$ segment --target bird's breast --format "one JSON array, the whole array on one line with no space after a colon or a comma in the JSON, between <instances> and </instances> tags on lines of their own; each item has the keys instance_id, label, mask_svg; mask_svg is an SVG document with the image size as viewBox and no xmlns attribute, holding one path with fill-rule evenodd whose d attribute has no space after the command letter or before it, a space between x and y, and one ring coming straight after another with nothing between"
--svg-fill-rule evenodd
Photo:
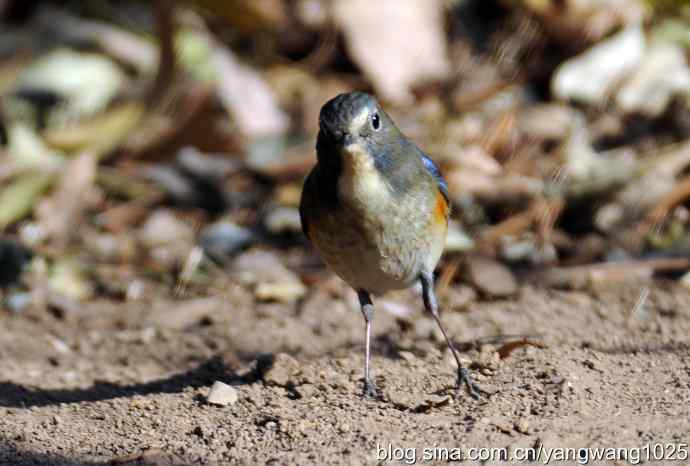
<instances>
[{"instance_id":1,"label":"bird's breast","mask_svg":"<svg viewBox=\"0 0 690 466\"><path fill-rule=\"evenodd\" d=\"M417 278L422 270L434 269L445 242L446 226L445 205L439 205L433 191L429 192L423 185L402 194L393 190L375 166L372 158L358 146L348 148L349 153L343 154L343 169L337 181L337 187L339 202L336 208L324 210L314 221L318 226L310 230L310 237L325 260L333 270L352 286L376 293L407 286Z\"/></svg>"}]
</instances>

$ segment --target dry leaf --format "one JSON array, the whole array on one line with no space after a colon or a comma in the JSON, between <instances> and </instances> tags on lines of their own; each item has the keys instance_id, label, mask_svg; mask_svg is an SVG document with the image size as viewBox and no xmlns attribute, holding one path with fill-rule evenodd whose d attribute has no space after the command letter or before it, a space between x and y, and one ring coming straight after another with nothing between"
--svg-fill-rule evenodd
<instances>
[{"instance_id":1,"label":"dry leaf","mask_svg":"<svg viewBox=\"0 0 690 466\"><path fill-rule=\"evenodd\" d=\"M450 67L447 55L445 34L443 28L443 3L439 0L381 0L374 2L366 0L335 1L333 12L335 21L343 31L351 57L369 78L379 94L389 100L400 104L409 103L412 99L410 88L415 84L428 80L444 79L448 74Z\"/></svg>"},{"instance_id":2,"label":"dry leaf","mask_svg":"<svg viewBox=\"0 0 690 466\"><path fill-rule=\"evenodd\" d=\"M213 61L215 65L217 78L217 92L223 105L231 115L242 133L249 137L259 137L283 133L288 128L288 119L284 112L280 109L270 89L264 79L254 70L240 63L231 52L231 51L219 44L215 44L213 51Z\"/></svg>"},{"instance_id":3,"label":"dry leaf","mask_svg":"<svg viewBox=\"0 0 690 466\"><path fill-rule=\"evenodd\" d=\"M543 343L531 340L527 338L522 338L524 339L509 342L500 347L497 351L501 359L505 359L515 350L519 348L529 346L533 346L542 349L547 348Z\"/></svg>"}]
</instances>

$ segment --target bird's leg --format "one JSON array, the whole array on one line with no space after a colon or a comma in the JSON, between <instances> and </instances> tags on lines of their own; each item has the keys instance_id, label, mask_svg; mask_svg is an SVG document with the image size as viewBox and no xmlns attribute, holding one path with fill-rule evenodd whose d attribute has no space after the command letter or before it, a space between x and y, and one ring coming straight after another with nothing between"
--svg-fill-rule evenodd
<instances>
[{"instance_id":1,"label":"bird's leg","mask_svg":"<svg viewBox=\"0 0 690 466\"><path fill-rule=\"evenodd\" d=\"M362 313L365 321L365 352L364 375L364 388L363 392L366 397L376 398L377 394L377 389L370 376L370 361L371 339L371 326L374 312L374 308L369 293L363 290L358 290L358 295Z\"/></svg>"},{"instance_id":2,"label":"bird's leg","mask_svg":"<svg viewBox=\"0 0 690 466\"><path fill-rule=\"evenodd\" d=\"M467 387L469 394L476 399L480 396L478 394L481 390L474 382L467 368L463 367L459 358L458 353L447 333L441 321L438 309L438 305L434 290L433 275L430 273L423 273L420 278L423 290L423 298L426 310L430 312L438 325L457 364L457 389L460 389L463 384Z\"/></svg>"}]
</instances>

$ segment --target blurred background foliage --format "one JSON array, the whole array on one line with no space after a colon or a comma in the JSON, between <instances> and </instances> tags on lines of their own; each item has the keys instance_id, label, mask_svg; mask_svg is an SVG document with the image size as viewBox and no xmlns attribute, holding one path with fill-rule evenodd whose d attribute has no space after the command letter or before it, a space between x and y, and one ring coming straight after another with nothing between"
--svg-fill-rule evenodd
<instances>
[{"instance_id":1,"label":"blurred background foliage","mask_svg":"<svg viewBox=\"0 0 690 466\"><path fill-rule=\"evenodd\" d=\"M92 299L144 300L172 294L195 295L221 292L231 283L250 288L258 301L295 302L327 275L301 234L297 209L303 178L315 161L313 149L321 104L341 91L362 90L376 94L404 131L439 162L450 186L455 213L440 274L441 293L462 279L485 295L504 296L516 292L516 280L535 280L543 286L580 287L631 277L664 274L689 286L690 231L690 68L690 5L680 0L355 0L340 2L331 0L43 1L0 0L0 288L7 313L52 306L62 308Z\"/></svg>"}]
</instances>

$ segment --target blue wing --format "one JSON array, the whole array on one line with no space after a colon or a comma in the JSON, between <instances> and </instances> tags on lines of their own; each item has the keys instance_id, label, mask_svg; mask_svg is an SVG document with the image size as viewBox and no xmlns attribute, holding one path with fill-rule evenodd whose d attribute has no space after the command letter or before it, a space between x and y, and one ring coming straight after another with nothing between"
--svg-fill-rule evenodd
<instances>
[{"instance_id":1,"label":"blue wing","mask_svg":"<svg viewBox=\"0 0 690 466\"><path fill-rule=\"evenodd\" d=\"M449 193L448 186L440 171L438 167L435 163L430 157L420 150L420 154L425 167L429 173L431 173L437 182L439 189L447 201L449 202Z\"/></svg>"}]
</instances>

